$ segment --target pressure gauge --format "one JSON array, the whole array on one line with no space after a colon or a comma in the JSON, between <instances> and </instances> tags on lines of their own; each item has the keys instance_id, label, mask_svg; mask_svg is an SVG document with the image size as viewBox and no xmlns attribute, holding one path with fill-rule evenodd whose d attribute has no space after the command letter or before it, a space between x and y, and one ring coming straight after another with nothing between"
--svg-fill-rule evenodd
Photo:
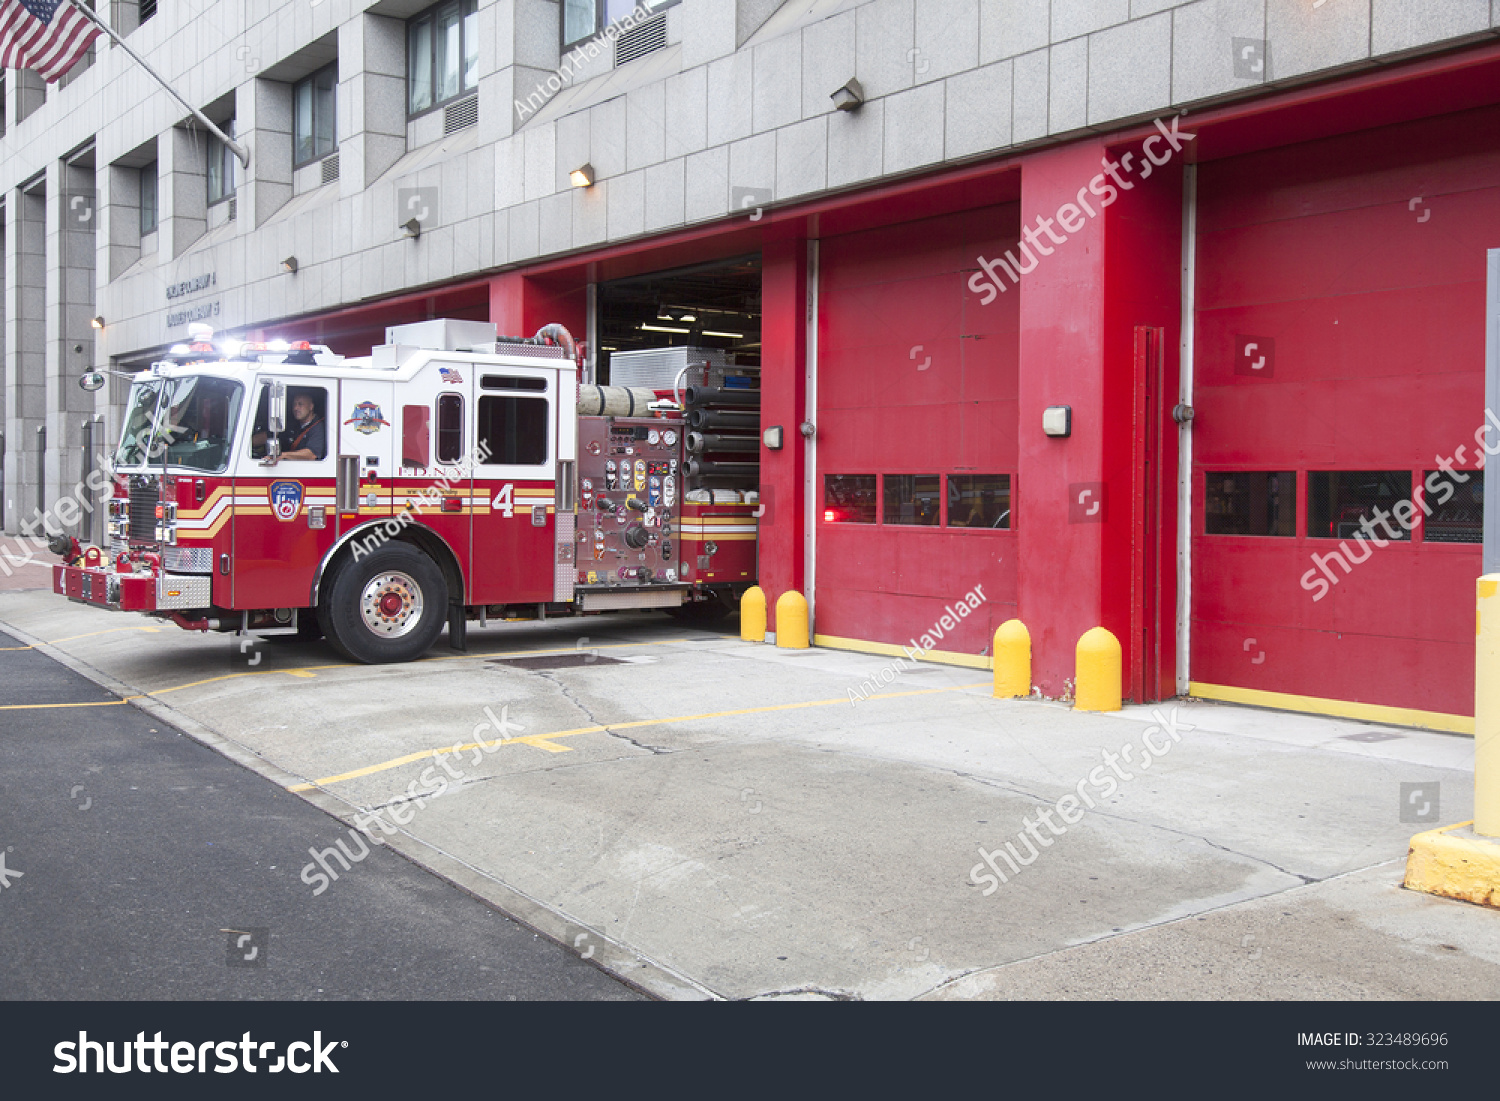
<instances>
[{"instance_id":1,"label":"pressure gauge","mask_svg":"<svg viewBox=\"0 0 1500 1101\"><path fill-rule=\"evenodd\" d=\"M602 449L600 443L597 441L591 441L588 445L588 449L589 453L596 456L600 454Z\"/></svg>"},{"instance_id":2,"label":"pressure gauge","mask_svg":"<svg viewBox=\"0 0 1500 1101\"><path fill-rule=\"evenodd\" d=\"M657 445L661 439L660 433L655 428L648 431L647 442L651 445Z\"/></svg>"},{"instance_id":3,"label":"pressure gauge","mask_svg":"<svg viewBox=\"0 0 1500 1101\"><path fill-rule=\"evenodd\" d=\"M582 488L587 491L593 490L594 484L592 480L585 478L582 482Z\"/></svg>"},{"instance_id":4,"label":"pressure gauge","mask_svg":"<svg viewBox=\"0 0 1500 1101\"><path fill-rule=\"evenodd\" d=\"M667 446L675 446L678 440L678 433L674 430L669 429L662 433L662 442Z\"/></svg>"}]
</instances>

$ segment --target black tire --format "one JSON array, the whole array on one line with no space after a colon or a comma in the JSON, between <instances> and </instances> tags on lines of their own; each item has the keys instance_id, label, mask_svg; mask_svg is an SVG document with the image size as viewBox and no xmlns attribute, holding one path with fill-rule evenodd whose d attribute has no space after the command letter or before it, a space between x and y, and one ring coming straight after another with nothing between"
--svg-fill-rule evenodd
<instances>
[{"instance_id":1,"label":"black tire","mask_svg":"<svg viewBox=\"0 0 1500 1101\"><path fill-rule=\"evenodd\" d=\"M425 553L407 543L391 542L356 560L346 560L336 572L319 605L318 619L329 641L344 657L366 664L399 663L417 659L433 645L446 622L448 595L441 569Z\"/></svg>"}]
</instances>

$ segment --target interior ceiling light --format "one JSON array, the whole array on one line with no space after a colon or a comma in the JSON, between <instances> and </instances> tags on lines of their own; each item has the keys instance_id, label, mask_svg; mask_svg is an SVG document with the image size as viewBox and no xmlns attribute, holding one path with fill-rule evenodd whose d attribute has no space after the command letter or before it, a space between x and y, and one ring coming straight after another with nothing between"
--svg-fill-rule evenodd
<instances>
[{"instance_id":1,"label":"interior ceiling light","mask_svg":"<svg viewBox=\"0 0 1500 1101\"><path fill-rule=\"evenodd\" d=\"M744 339L744 333L737 333L706 330L701 330L701 335L733 339Z\"/></svg>"},{"instance_id":2,"label":"interior ceiling light","mask_svg":"<svg viewBox=\"0 0 1500 1101\"><path fill-rule=\"evenodd\" d=\"M574 187L583 188L591 187L595 181L595 172L590 162L570 171L570 181Z\"/></svg>"},{"instance_id":3,"label":"interior ceiling light","mask_svg":"<svg viewBox=\"0 0 1500 1101\"><path fill-rule=\"evenodd\" d=\"M647 323L642 323L639 328L644 331L683 334L688 334L692 331L687 328L671 326L655 325Z\"/></svg>"},{"instance_id":4,"label":"interior ceiling light","mask_svg":"<svg viewBox=\"0 0 1500 1101\"><path fill-rule=\"evenodd\" d=\"M697 321L696 315L690 312L686 312L679 315L677 319L678 321L686 323L692 323Z\"/></svg>"}]
</instances>

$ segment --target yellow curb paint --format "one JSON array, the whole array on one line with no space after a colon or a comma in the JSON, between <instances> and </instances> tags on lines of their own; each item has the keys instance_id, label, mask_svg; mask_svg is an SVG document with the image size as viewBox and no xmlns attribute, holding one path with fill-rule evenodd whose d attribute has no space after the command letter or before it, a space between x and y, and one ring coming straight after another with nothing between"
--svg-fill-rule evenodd
<instances>
[{"instance_id":1,"label":"yellow curb paint","mask_svg":"<svg viewBox=\"0 0 1500 1101\"><path fill-rule=\"evenodd\" d=\"M819 634L814 636L813 644L821 648L848 651L882 656L901 657L910 655L901 646ZM993 665L991 658L985 656L935 650L917 651L917 660L930 663L985 670L990 670Z\"/></svg>"},{"instance_id":2,"label":"yellow curb paint","mask_svg":"<svg viewBox=\"0 0 1500 1101\"><path fill-rule=\"evenodd\" d=\"M1500 842L1481 838L1455 836L1454 832L1473 823L1461 823L1457 825L1416 834L1411 840L1404 886L1412 890L1500 909Z\"/></svg>"},{"instance_id":3,"label":"yellow curb paint","mask_svg":"<svg viewBox=\"0 0 1500 1101\"><path fill-rule=\"evenodd\" d=\"M1188 693L1190 697L1291 711L1473 735L1475 721L1470 717L1441 713L1311 697L1195 682L1190 682Z\"/></svg>"},{"instance_id":4,"label":"yellow curb paint","mask_svg":"<svg viewBox=\"0 0 1500 1101\"><path fill-rule=\"evenodd\" d=\"M67 642L125 631L131 631L151 633L159 633L161 628L150 626L133 626L98 631L45 642L44 645L56 645ZM29 646L9 647L0 648L0 651L22 651L35 649L34 644Z\"/></svg>"},{"instance_id":5,"label":"yellow curb paint","mask_svg":"<svg viewBox=\"0 0 1500 1101\"><path fill-rule=\"evenodd\" d=\"M723 711L661 719L651 719L601 725L542 735L527 735L500 741L499 745L526 744L556 752L571 751L570 747L544 744L554 739L596 733L797 709L849 704L848 696L837 699L811 701ZM443 747L419 752L345 773L287 787L289 792L301 792L397 768L447 752L465 752L473 749L494 747L496 742L481 742L451 748ZM946 688L926 689L874 695L866 699L889 699L988 688L990 684L972 684Z\"/></svg>"}]
</instances>

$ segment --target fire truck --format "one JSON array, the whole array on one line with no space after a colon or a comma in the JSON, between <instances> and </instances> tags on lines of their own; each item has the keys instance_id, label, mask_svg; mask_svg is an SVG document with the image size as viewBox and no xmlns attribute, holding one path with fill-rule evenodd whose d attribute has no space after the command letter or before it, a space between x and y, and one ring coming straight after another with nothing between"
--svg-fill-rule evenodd
<instances>
[{"instance_id":1,"label":"fire truck","mask_svg":"<svg viewBox=\"0 0 1500 1101\"><path fill-rule=\"evenodd\" d=\"M580 385L582 356L566 329L550 324L532 338L500 337L492 324L439 320L388 328L385 343L363 358L346 358L311 344L194 341L133 377L114 467L107 550L63 537L53 590L73 601L158 617L195 631L320 637L350 660L369 663L407 662L429 651L446 623L452 648L465 650L467 624L659 608L685 618L718 618L755 582L759 425L759 370L731 365L719 352L692 348L617 355L611 371L640 385Z\"/></svg>"}]
</instances>

